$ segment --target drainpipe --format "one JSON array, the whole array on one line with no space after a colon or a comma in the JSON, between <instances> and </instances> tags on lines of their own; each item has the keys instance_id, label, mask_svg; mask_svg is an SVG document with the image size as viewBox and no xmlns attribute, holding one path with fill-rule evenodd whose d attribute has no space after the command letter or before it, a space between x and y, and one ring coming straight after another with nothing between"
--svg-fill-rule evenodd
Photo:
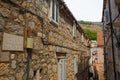
<instances>
[{"instance_id":1,"label":"drainpipe","mask_svg":"<svg viewBox=\"0 0 120 80\"><path fill-rule=\"evenodd\" d=\"M114 74L114 80L117 80L116 71L116 64L115 57L114 48L114 44L113 33L114 33L112 20L111 8L111 4L110 0L108 0L109 9L109 13L110 17L109 15L110 19L110 24L111 36L112 49L113 64Z\"/></svg>"},{"instance_id":2,"label":"drainpipe","mask_svg":"<svg viewBox=\"0 0 120 80\"><path fill-rule=\"evenodd\" d=\"M27 49L26 47L27 53L27 64L26 69L27 75L26 80L29 80L29 76L30 68L30 62L32 55L33 43L33 38L32 37L28 37L27 40Z\"/></svg>"},{"instance_id":3,"label":"drainpipe","mask_svg":"<svg viewBox=\"0 0 120 80\"><path fill-rule=\"evenodd\" d=\"M27 11L27 7L28 7L27 3L31 2L31 0L27 0L26 6L25 9L25 22L26 26L25 24L26 30L25 28L26 32L25 30L26 36L26 44L27 58L26 71L27 75L26 73L26 80L29 80L30 76L29 77L30 71L30 63L32 55L33 43L32 31L31 28L28 28L28 24L26 15Z\"/></svg>"}]
</instances>

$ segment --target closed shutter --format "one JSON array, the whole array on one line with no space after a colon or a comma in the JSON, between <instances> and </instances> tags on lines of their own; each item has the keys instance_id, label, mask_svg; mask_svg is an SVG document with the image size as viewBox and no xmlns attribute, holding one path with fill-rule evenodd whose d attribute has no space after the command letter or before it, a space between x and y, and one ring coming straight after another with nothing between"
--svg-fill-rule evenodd
<instances>
[{"instance_id":1,"label":"closed shutter","mask_svg":"<svg viewBox=\"0 0 120 80\"><path fill-rule=\"evenodd\" d=\"M66 80L66 60L64 59L60 59L58 65L58 80Z\"/></svg>"}]
</instances>

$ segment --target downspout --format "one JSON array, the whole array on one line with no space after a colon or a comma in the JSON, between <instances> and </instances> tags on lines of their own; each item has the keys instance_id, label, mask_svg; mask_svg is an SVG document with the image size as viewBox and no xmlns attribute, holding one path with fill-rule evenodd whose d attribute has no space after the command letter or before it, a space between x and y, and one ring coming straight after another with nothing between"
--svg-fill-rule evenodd
<instances>
[{"instance_id":1,"label":"downspout","mask_svg":"<svg viewBox=\"0 0 120 80\"><path fill-rule=\"evenodd\" d=\"M114 33L112 20L111 8L111 4L110 0L108 0L109 10L110 23L111 36L111 41L112 47L112 51L113 63L114 75L114 80L117 80L116 71L116 64L115 57L114 48L114 44L113 33Z\"/></svg>"}]
</instances>

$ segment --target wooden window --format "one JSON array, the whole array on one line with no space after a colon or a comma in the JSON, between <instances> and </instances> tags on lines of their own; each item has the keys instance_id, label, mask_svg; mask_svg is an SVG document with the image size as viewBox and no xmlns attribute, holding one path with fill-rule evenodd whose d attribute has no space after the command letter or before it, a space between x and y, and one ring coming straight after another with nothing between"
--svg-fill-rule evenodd
<instances>
[{"instance_id":1,"label":"wooden window","mask_svg":"<svg viewBox=\"0 0 120 80\"><path fill-rule=\"evenodd\" d=\"M60 59L58 65L58 80L66 80L66 60L64 59Z\"/></svg>"},{"instance_id":2,"label":"wooden window","mask_svg":"<svg viewBox=\"0 0 120 80\"><path fill-rule=\"evenodd\" d=\"M82 33L82 39L81 37L83 43L84 41L84 35Z\"/></svg>"},{"instance_id":3,"label":"wooden window","mask_svg":"<svg viewBox=\"0 0 120 80\"><path fill-rule=\"evenodd\" d=\"M58 17L59 11L58 13L59 9L58 5L57 0L51 0L50 3L50 20L54 22L54 23L58 23Z\"/></svg>"},{"instance_id":4,"label":"wooden window","mask_svg":"<svg viewBox=\"0 0 120 80\"><path fill-rule=\"evenodd\" d=\"M110 18L109 13L109 9L107 7L104 11L104 24L106 25L110 23L110 19L109 16Z\"/></svg>"},{"instance_id":5,"label":"wooden window","mask_svg":"<svg viewBox=\"0 0 120 80\"><path fill-rule=\"evenodd\" d=\"M77 35L77 26L75 22L74 21L73 28L73 37L76 37Z\"/></svg>"},{"instance_id":6,"label":"wooden window","mask_svg":"<svg viewBox=\"0 0 120 80\"><path fill-rule=\"evenodd\" d=\"M76 55L74 58L74 80L77 80L76 74L78 73L78 57Z\"/></svg>"}]
</instances>

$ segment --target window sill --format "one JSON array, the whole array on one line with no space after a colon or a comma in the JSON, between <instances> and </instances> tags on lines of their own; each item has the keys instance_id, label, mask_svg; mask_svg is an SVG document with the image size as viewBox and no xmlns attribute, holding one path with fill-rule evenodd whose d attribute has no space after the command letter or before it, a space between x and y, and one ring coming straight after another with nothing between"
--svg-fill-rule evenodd
<instances>
[{"instance_id":1,"label":"window sill","mask_svg":"<svg viewBox=\"0 0 120 80\"><path fill-rule=\"evenodd\" d=\"M50 23L58 27L59 26L58 22L54 21L56 20L50 19Z\"/></svg>"}]
</instances>

